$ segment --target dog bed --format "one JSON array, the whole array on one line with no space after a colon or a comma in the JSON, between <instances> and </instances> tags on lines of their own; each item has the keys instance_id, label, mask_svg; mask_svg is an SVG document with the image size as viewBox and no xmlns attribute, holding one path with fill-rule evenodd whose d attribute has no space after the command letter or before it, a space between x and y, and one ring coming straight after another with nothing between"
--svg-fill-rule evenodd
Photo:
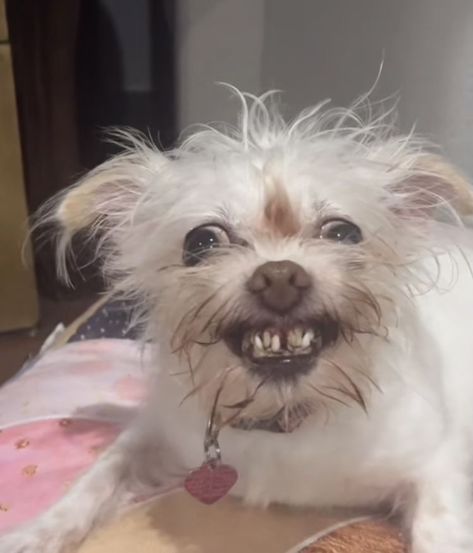
<instances>
[{"instance_id":1,"label":"dog bed","mask_svg":"<svg viewBox=\"0 0 473 553\"><path fill-rule=\"evenodd\" d=\"M144 383L150 362L148 349L136 343L126 304L103 298L67 329L59 328L48 340L37 358L0 389L0 533L8 531L37 516L61 497L80 474L92 465L101 451L108 446L131 420L145 395ZM128 552L139 548L142 553L202 553L225 552L313 553L402 553L406 551L401 534L393 525L383 520L344 514L292 509L276 506L265 510L248 507L229 497L210 507L199 504L181 489L163 490L152 499L134 506L119 520L99 530L82 545L80 553Z\"/></svg>"}]
</instances>

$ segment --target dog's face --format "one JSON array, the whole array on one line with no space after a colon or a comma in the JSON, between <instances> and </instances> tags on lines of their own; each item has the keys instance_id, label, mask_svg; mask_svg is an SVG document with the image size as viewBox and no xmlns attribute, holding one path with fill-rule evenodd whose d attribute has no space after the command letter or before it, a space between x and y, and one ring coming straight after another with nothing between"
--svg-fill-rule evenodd
<instances>
[{"instance_id":1,"label":"dog's face","mask_svg":"<svg viewBox=\"0 0 473 553\"><path fill-rule=\"evenodd\" d=\"M284 125L275 117L257 130L257 114L245 122L254 131L232 138L210 130L196 135L168 157L136 142L133 151L101 168L65 198L56 213L70 235L87 224L98 229L105 251L105 267L116 279L117 287L136 295L144 306L149 337L159 341L163 351L180 363L174 377L183 381L183 396L196 396L209 410L218 393L221 407L248 421L280 417L287 429L296 421L320 409L355 404L365 409L376 380L375 364L388 346L398 345L399 328L412 318L409 296L416 283L414 265L424 253L438 199L452 211L458 193L452 181L419 166L420 155L407 139L371 138L357 130L324 132L313 123L321 116L316 109L305 124Z\"/></svg>"},{"instance_id":2,"label":"dog's face","mask_svg":"<svg viewBox=\"0 0 473 553\"><path fill-rule=\"evenodd\" d=\"M157 334L164 335L194 381L190 383L209 404L222 385L222 404L237 404L254 395L254 401L244 409L244 417L267 418L286 407L289 411L308 412L327 402L364 404L371 382L369 350L386 339L387 329L398 314L399 301L403 301L402 263L405 259L399 251L406 247L393 231L394 222L378 196L382 188L363 184L384 178L383 171L369 173L367 168L338 164L331 159L306 160L307 152L293 152L291 157L284 150L268 153L267 159L259 160L248 154L205 163L206 175L196 168L173 208L177 216L169 230L162 228L168 250L159 254L156 264L162 270L156 280L158 300L153 315L158 321ZM185 178L176 165L173 169L177 182Z\"/></svg>"}]
</instances>

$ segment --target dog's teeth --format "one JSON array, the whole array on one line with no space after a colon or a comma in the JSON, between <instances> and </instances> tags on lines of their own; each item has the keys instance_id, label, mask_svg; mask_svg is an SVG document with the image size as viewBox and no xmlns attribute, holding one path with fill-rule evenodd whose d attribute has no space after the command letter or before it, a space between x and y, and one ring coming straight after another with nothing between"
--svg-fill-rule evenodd
<instances>
[{"instance_id":1,"label":"dog's teeth","mask_svg":"<svg viewBox=\"0 0 473 553\"><path fill-rule=\"evenodd\" d=\"M292 349L296 347L297 347L295 341L295 335L293 330L290 330L287 335L287 345Z\"/></svg>"},{"instance_id":2,"label":"dog's teeth","mask_svg":"<svg viewBox=\"0 0 473 553\"><path fill-rule=\"evenodd\" d=\"M276 334L272 336L271 343L271 348L273 352L278 352L280 349L281 344L280 343L280 339L279 335Z\"/></svg>"},{"instance_id":3,"label":"dog's teeth","mask_svg":"<svg viewBox=\"0 0 473 553\"><path fill-rule=\"evenodd\" d=\"M301 347L304 348L304 349L309 347L314 337L314 334L312 330L308 330L304 335L301 342Z\"/></svg>"},{"instance_id":4,"label":"dog's teeth","mask_svg":"<svg viewBox=\"0 0 473 553\"><path fill-rule=\"evenodd\" d=\"M302 343L303 333L303 331L301 327L295 327L293 331L293 346L296 347L300 347Z\"/></svg>"},{"instance_id":5,"label":"dog's teeth","mask_svg":"<svg viewBox=\"0 0 473 553\"><path fill-rule=\"evenodd\" d=\"M263 340L264 348L266 349L270 349L272 344L272 341L270 332L266 330L263 334Z\"/></svg>"},{"instance_id":6,"label":"dog's teeth","mask_svg":"<svg viewBox=\"0 0 473 553\"><path fill-rule=\"evenodd\" d=\"M263 342L259 334L255 334L254 341L255 345L255 349L256 348L260 350L263 350Z\"/></svg>"},{"instance_id":7,"label":"dog's teeth","mask_svg":"<svg viewBox=\"0 0 473 553\"><path fill-rule=\"evenodd\" d=\"M268 328L264 330L248 332L244 335L242 342L242 351L247 352L251 351L255 358L266 358L296 355L305 355L310 353L312 348L317 351L322 349L323 343L322 335L317 328L305 330L303 326L297 326L287 330L280 329L279 332L275 329Z\"/></svg>"}]
</instances>

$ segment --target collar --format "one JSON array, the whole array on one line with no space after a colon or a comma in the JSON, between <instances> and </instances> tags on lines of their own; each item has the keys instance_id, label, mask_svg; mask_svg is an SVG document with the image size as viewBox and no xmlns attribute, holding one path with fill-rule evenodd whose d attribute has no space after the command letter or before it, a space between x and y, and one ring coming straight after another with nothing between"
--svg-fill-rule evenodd
<instances>
[{"instance_id":1,"label":"collar","mask_svg":"<svg viewBox=\"0 0 473 553\"><path fill-rule=\"evenodd\" d=\"M231 427L235 429L250 431L251 430L258 430L276 433L291 433L299 428L309 415L305 410L292 409L288 412L279 412L273 417L262 419L239 418L231 423Z\"/></svg>"}]
</instances>

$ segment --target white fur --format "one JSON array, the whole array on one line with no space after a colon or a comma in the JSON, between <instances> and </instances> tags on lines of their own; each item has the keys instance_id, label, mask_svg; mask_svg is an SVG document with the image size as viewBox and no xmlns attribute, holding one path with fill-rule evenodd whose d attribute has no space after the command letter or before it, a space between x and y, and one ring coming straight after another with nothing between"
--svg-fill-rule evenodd
<instances>
[{"instance_id":1,"label":"white fur","mask_svg":"<svg viewBox=\"0 0 473 553\"><path fill-rule=\"evenodd\" d=\"M237 467L240 476L233 492L248 502L264 506L275 501L291 505L377 507L387 504L404 513L413 553L473 553L472 498L471 494L473 418L473 339L468 325L473 306L473 281L469 262L473 256L471 241L452 200L455 191L442 174L426 169L424 145L412 137L394 136L385 117L362 122L354 111L324 111L322 104L286 124L270 99L240 95L243 107L239 129L219 131L209 127L190 136L177 150L164 154L132 136L127 152L98 168L65 197L49 218L62 224L61 257L77 228L66 217L75 192L87 184L93 196L93 210L83 219L96 239L105 274L115 289L136 300L138 322L144 324L144 335L156 343L156 366L160 368L152 383L152 395L140 418L59 503L33 524L0 540L0 553L60 553L80 543L96 523L111 515L133 495L177 479L202 462L203 434L216 389L222 387L222 407L250 396L258 382L221 341L209 347L194 345L180 354L172 351L183 342L206 338L218 322L226 325L241 317L257 321L260 315L244 287L255 267L268 260L290 259L302 265L317 282L304 310L317 313L329 312L354 329L352 337L321 353L316 369L293 385L263 385L243 415L257 420L290 405L308 404L308 417L300 428L288 434L223 428L220 438L224 461ZM249 245L230 246L204 264L191 268L181 266L183 237L190 229L207 222L224 223ZM269 181L282 185L303 227L297 236L279 237L260 228ZM316 238L321 220L334 215L352 219L361 227L365 239L360 245L340 245ZM333 366L341 366L363 394L367 412L348 399L354 394L348 379ZM377 315L366 299L374 298L381 310ZM316 390L331 390L332 399Z\"/></svg>"}]
</instances>

